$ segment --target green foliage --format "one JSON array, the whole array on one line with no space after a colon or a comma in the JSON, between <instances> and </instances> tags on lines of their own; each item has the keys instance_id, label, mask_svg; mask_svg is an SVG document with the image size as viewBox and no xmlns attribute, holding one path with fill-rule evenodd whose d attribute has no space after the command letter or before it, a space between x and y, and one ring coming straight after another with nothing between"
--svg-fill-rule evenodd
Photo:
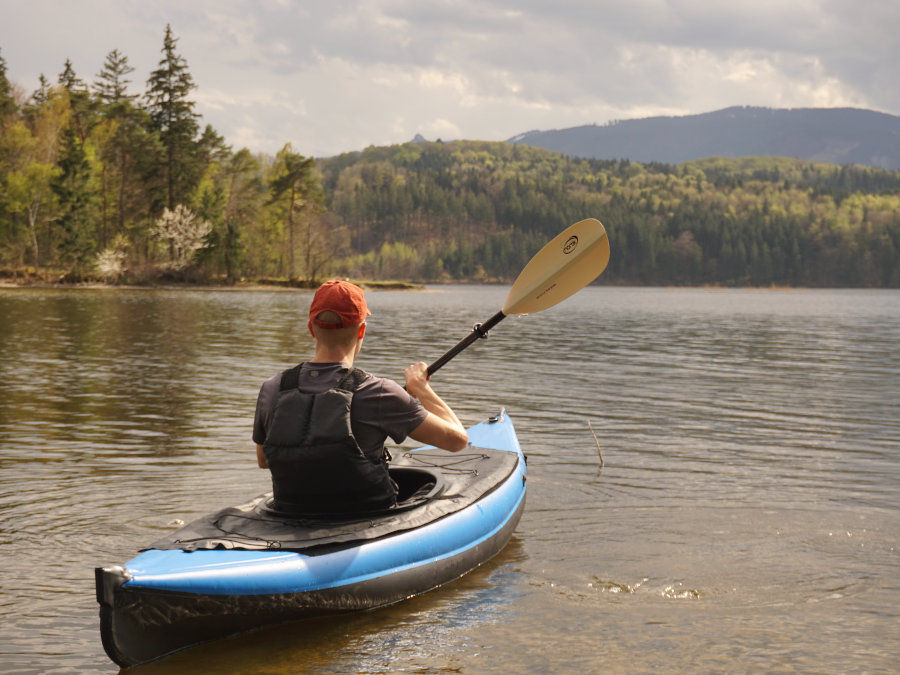
<instances>
[{"instance_id":1,"label":"green foliage","mask_svg":"<svg viewBox=\"0 0 900 675\"><path fill-rule=\"evenodd\" d=\"M87 86L83 80L77 76L70 60L66 59L63 70L58 77L59 86L65 91L69 99L71 115L70 122L77 133L79 140L83 145L94 121L92 114L93 104Z\"/></svg>"},{"instance_id":2,"label":"green foliage","mask_svg":"<svg viewBox=\"0 0 900 675\"><path fill-rule=\"evenodd\" d=\"M188 96L196 86L188 69L186 60L175 51L177 41L171 30L171 26L167 24L162 51L163 57L147 82L147 106L152 130L156 132L165 151L166 160L163 167L166 189L166 205L171 210L179 203L186 201L202 175L202 167L195 160L195 138L199 130L198 115L193 111L194 103Z\"/></svg>"},{"instance_id":3,"label":"green foliage","mask_svg":"<svg viewBox=\"0 0 900 675\"><path fill-rule=\"evenodd\" d=\"M900 172L856 166L838 166L781 158L712 159L672 165L577 159L538 149L498 143L460 141L375 148L320 161L330 209L350 226L354 248L372 253L347 259L348 271L368 268L386 276L403 277L385 270L386 251L379 249L382 241L400 241L420 252L410 277L425 280L448 279L513 278L538 247L570 223L590 215L604 221L610 236L612 256L604 281L617 283L670 284L896 286L900 283ZM408 260L397 261L397 272L411 269Z\"/></svg>"},{"instance_id":4,"label":"green foliage","mask_svg":"<svg viewBox=\"0 0 900 675\"><path fill-rule=\"evenodd\" d=\"M59 213L56 222L61 231L61 236L58 248L64 262L72 263L79 268L88 261L96 247L96 243L91 226L89 210L93 196L90 187L90 168L86 154L77 136L74 125L70 125L64 129L58 162L59 172L51 183L51 188L57 199Z\"/></svg>"},{"instance_id":5,"label":"green foliage","mask_svg":"<svg viewBox=\"0 0 900 675\"><path fill-rule=\"evenodd\" d=\"M270 205L281 218L287 252L288 277L295 278L295 263L296 251L302 240L304 269L304 278L316 279L322 267L330 258L326 233L320 231L316 219L323 209L324 199L318 175L315 171L315 161L294 152L289 142L278 153L269 175Z\"/></svg>"},{"instance_id":6,"label":"green foliage","mask_svg":"<svg viewBox=\"0 0 900 675\"><path fill-rule=\"evenodd\" d=\"M16 112L17 106L12 94L12 88L6 74L7 68L5 60L2 56L2 52L0 52L0 129L4 128L4 122L6 118Z\"/></svg>"},{"instance_id":7,"label":"green foliage","mask_svg":"<svg viewBox=\"0 0 900 675\"><path fill-rule=\"evenodd\" d=\"M572 222L592 215L606 224L613 254L602 280L607 283L900 287L900 172L771 157L731 159L711 158L676 165L572 158L546 150L499 142L409 143L314 160L286 145L274 157L256 156L246 149L233 150L212 126L202 128L190 97L195 83L167 25L159 66L151 73L143 96L129 91L131 67L125 54L110 50L90 90L67 61L55 87L44 76L28 102L16 97L0 56L0 261L5 265L61 265L83 277L90 270L108 280L146 280L178 266L193 279L216 277L232 282L242 278L281 276L321 279L333 273L354 277L427 281L511 281L545 242ZM178 237L160 234L160 219L181 204L204 222L202 235L180 230Z\"/></svg>"},{"instance_id":8,"label":"green foliage","mask_svg":"<svg viewBox=\"0 0 900 675\"><path fill-rule=\"evenodd\" d=\"M135 70L128 62L127 56L120 54L118 50L114 49L107 54L103 66L94 83L94 92L97 100L115 115L120 106L134 101L138 95L128 93L128 86L131 81L126 77Z\"/></svg>"}]
</instances>

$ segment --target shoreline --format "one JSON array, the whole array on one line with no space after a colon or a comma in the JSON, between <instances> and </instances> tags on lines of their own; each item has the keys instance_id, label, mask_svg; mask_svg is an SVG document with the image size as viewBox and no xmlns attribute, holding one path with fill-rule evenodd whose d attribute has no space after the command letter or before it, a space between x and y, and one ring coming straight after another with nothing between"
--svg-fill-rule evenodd
<instances>
[{"instance_id":1,"label":"shoreline","mask_svg":"<svg viewBox=\"0 0 900 675\"><path fill-rule=\"evenodd\" d=\"M321 282L315 284L282 282L239 282L234 284L200 283L183 282L135 284L124 283L118 284L95 282L18 281L7 278L0 278L0 289L82 290L201 291L224 291L228 292L243 291L272 291L285 292L314 290ZM349 280L367 290L426 291L425 284L408 282L394 281Z\"/></svg>"},{"instance_id":2,"label":"shoreline","mask_svg":"<svg viewBox=\"0 0 900 675\"><path fill-rule=\"evenodd\" d=\"M0 278L0 290L61 290L68 291L91 290L128 291L167 291L232 292L290 292L314 290L318 285L288 283L242 282L231 285L210 283L109 284L101 282L14 281L7 278ZM763 286L716 284L679 285L669 284L631 284L614 282L610 283L589 284L588 286L612 288L639 288L677 290L690 289L712 291L733 290L778 291L835 290L880 290L889 291L898 289L890 287L834 286L792 286L775 284ZM432 292L443 286L511 286L511 282L501 281L475 281L469 280L435 281L425 283L393 281L366 281L347 279L368 291L399 291Z\"/></svg>"},{"instance_id":3,"label":"shoreline","mask_svg":"<svg viewBox=\"0 0 900 675\"><path fill-rule=\"evenodd\" d=\"M276 278L263 278L252 280L241 280L229 285L222 280L189 281L165 280L141 282L110 283L97 280L69 280L55 272L32 270L19 274L11 273L10 268L0 269L0 289L90 290L197 291L255 292L268 291L312 291L326 279L314 282L298 279ZM647 284L614 279L588 285L601 287L725 290L815 290L819 289L842 290L892 290L892 287L838 286L813 286L774 284L762 285L718 283L677 284L669 283ZM515 280L498 278L464 279L446 279L421 282L394 280L353 279L346 277L328 277L342 278L358 285L368 291L386 290L427 292L430 288L455 285L464 286L511 286Z\"/></svg>"}]
</instances>

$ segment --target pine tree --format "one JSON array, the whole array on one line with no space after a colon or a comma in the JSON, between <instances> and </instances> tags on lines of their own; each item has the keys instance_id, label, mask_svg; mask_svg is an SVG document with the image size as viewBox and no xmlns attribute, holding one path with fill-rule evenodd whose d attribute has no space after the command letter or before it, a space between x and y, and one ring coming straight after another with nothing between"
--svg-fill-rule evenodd
<instances>
[{"instance_id":1,"label":"pine tree","mask_svg":"<svg viewBox=\"0 0 900 675\"><path fill-rule=\"evenodd\" d=\"M39 87L32 94L31 98L32 106L36 108L42 107L48 100L50 96L51 85L49 81L42 72L39 77Z\"/></svg>"},{"instance_id":2,"label":"pine tree","mask_svg":"<svg viewBox=\"0 0 900 675\"><path fill-rule=\"evenodd\" d=\"M86 91L87 87L84 81L76 75L71 60L67 58L64 64L64 69L58 76L58 83L66 89L69 93Z\"/></svg>"},{"instance_id":3,"label":"pine tree","mask_svg":"<svg viewBox=\"0 0 900 675\"><path fill-rule=\"evenodd\" d=\"M94 82L93 88L95 97L108 121L102 125L111 131L101 136L100 151L103 162L100 178L101 182L102 213L101 245L106 246L113 202L116 210L115 229L120 233L124 230L126 193L129 185L136 182L134 157L142 151L147 114L134 106L137 94L128 94L128 86L131 82L128 77L134 70L125 55L114 49L107 54L102 68Z\"/></svg>"},{"instance_id":4,"label":"pine tree","mask_svg":"<svg viewBox=\"0 0 900 675\"><path fill-rule=\"evenodd\" d=\"M171 26L167 24L162 51L163 56L157 69L152 72L147 84L147 109L150 115L152 128L158 133L165 152L165 164L164 169L167 207L173 211L176 203L186 201L185 197L200 177L193 163L199 115L193 112L194 102L187 97L196 86L188 69L186 60L175 51L177 40L172 33Z\"/></svg>"},{"instance_id":5,"label":"pine tree","mask_svg":"<svg viewBox=\"0 0 900 675\"><path fill-rule=\"evenodd\" d=\"M66 59L63 70L58 76L58 84L65 89L68 94L73 118L73 123L77 132L79 140L83 144L87 136L91 122L91 102L88 88L84 81L77 76L70 59Z\"/></svg>"},{"instance_id":6,"label":"pine tree","mask_svg":"<svg viewBox=\"0 0 900 675\"><path fill-rule=\"evenodd\" d=\"M13 113L17 111L17 105L12 93L12 87L6 75L7 69L5 60L0 52L0 126L2 126L5 118Z\"/></svg>"},{"instance_id":7,"label":"pine tree","mask_svg":"<svg viewBox=\"0 0 900 675\"><path fill-rule=\"evenodd\" d=\"M130 103L137 98L137 94L128 94L128 85L132 82L126 77L135 70L128 62L127 56L119 53L116 48L107 54L102 68L94 83L94 91L97 98L115 116L116 110L121 108L121 104Z\"/></svg>"},{"instance_id":8,"label":"pine tree","mask_svg":"<svg viewBox=\"0 0 900 675\"><path fill-rule=\"evenodd\" d=\"M63 233L60 245L63 259L78 266L85 264L93 248L93 238L89 230L89 209L92 196L90 192L90 167L86 154L74 128L70 125L63 130L58 166L61 171L51 184L51 188L55 194L59 203L60 213L57 221Z\"/></svg>"},{"instance_id":9,"label":"pine tree","mask_svg":"<svg viewBox=\"0 0 900 675\"><path fill-rule=\"evenodd\" d=\"M215 162L226 162L230 156L230 147L226 142L225 138L216 131L211 125L207 124L203 132L198 141L198 146L199 156L205 166Z\"/></svg>"}]
</instances>

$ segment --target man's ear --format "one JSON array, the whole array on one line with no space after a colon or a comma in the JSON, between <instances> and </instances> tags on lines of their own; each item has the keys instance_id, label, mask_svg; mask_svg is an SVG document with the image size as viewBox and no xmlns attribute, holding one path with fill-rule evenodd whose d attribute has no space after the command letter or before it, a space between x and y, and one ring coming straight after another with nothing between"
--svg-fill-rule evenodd
<instances>
[{"instance_id":1,"label":"man's ear","mask_svg":"<svg viewBox=\"0 0 900 675\"><path fill-rule=\"evenodd\" d=\"M311 318L307 324L310 334L313 338L315 338L315 334L313 330L313 326Z\"/></svg>"},{"instance_id":2,"label":"man's ear","mask_svg":"<svg viewBox=\"0 0 900 675\"><path fill-rule=\"evenodd\" d=\"M362 340L364 337L366 329L367 324L364 322L359 325L358 332L358 340Z\"/></svg>"}]
</instances>

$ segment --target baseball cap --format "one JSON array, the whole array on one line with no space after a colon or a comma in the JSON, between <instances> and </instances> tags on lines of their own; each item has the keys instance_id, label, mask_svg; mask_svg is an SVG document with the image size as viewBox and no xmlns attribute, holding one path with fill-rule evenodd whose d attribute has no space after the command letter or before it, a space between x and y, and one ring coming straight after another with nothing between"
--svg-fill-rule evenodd
<instances>
[{"instance_id":1,"label":"baseball cap","mask_svg":"<svg viewBox=\"0 0 900 675\"><path fill-rule=\"evenodd\" d=\"M309 321L322 328L331 329L355 326L365 321L366 316L371 314L368 310L363 291L360 287L346 281L334 280L323 283L317 290L312 301L309 312ZM341 322L324 322L316 318L321 312L330 311L340 316Z\"/></svg>"}]
</instances>

